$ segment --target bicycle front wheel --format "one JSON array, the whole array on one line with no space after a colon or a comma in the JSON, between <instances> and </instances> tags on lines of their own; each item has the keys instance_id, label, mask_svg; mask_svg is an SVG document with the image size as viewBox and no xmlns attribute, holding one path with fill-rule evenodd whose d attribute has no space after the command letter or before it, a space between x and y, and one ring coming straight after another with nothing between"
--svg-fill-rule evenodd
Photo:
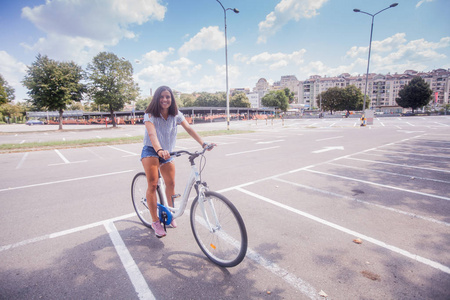
<instances>
[{"instance_id":1,"label":"bicycle front wheel","mask_svg":"<svg viewBox=\"0 0 450 300\"><path fill-rule=\"evenodd\" d=\"M142 222L145 226L151 228L152 219L150 213L148 206L146 197L146 193L148 185L146 176L144 172L139 172L141 173L136 174L132 182L131 190L132 202L137 215ZM158 186L156 194L158 203L160 203L160 198L161 200L160 194L161 192Z\"/></svg>"},{"instance_id":2,"label":"bicycle front wheel","mask_svg":"<svg viewBox=\"0 0 450 300\"><path fill-rule=\"evenodd\" d=\"M191 227L196 241L203 252L211 261L220 266L225 267L233 267L239 264L244 258L246 254L248 242L246 229L242 218L235 206L224 196L215 192L207 191L204 198L196 197L192 204L190 215Z\"/></svg>"}]
</instances>

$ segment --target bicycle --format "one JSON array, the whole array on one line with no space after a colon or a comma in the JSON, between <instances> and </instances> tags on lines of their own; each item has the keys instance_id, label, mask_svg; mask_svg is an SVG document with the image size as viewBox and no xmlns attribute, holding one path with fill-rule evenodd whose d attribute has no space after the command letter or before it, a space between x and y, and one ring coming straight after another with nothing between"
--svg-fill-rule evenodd
<instances>
[{"instance_id":1,"label":"bicycle","mask_svg":"<svg viewBox=\"0 0 450 300\"><path fill-rule=\"evenodd\" d=\"M178 207L169 207L165 191L165 183L160 173L156 192L158 201L158 215L165 228L175 218L181 217L186 209L192 187L195 188L196 196L191 204L190 215L191 228L196 241L203 253L214 263L222 267L233 267L239 264L244 258L246 254L248 242L246 229L242 217L232 202L222 195L216 192L210 191L206 183L201 178L201 173L206 164L206 159L202 168L202 161L207 147L203 151L193 152L182 150L169 153L176 158L186 153L191 166L191 171L182 196ZM146 227L151 228L152 219L148 207L146 198L147 180L144 172L140 172L133 178L131 190L132 202L138 217ZM197 157L201 157L199 170L195 162Z\"/></svg>"}]
</instances>

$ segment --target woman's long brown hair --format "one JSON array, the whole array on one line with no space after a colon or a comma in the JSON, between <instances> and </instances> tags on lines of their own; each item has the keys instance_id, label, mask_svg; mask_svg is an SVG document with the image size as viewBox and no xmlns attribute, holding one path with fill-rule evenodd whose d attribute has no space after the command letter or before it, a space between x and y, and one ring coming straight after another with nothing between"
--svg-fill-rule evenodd
<instances>
[{"instance_id":1,"label":"woman's long brown hair","mask_svg":"<svg viewBox=\"0 0 450 300\"><path fill-rule=\"evenodd\" d=\"M155 92L154 96L153 96L152 100L148 106L145 111L145 113L149 113L154 117L160 117L161 108L160 105L160 98L163 91L167 91L170 93L171 97L171 104L169 108L169 115L175 116L178 114L178 110L177 106L172 90L167 86L160 86Z\"/></svg>"}]
</instances>

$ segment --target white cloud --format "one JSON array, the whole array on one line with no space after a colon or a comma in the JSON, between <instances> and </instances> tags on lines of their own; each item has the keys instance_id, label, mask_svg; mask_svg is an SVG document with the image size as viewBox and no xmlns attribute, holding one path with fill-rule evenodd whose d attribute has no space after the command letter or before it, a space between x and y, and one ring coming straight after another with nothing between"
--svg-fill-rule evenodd
<instances>
[{"instance_id":1,"label":"white cloud","mask_svg":"<svg viewBox=\"0 0 450 300\"><path fill-rule=\"evenodd\" d=\"M336 67L330 67L324 64L323 62L319 61L314 61L307 64L307 65L300 68L300 74L301 72L303 78L309 78L307 77L311 75L332 76L336 76L345 73L352 73L352 69L353 70L356 63L354 63L347 65L343 65ZM363 62L367 63L367 61Z\"/></svg>"},{"instance_id":2,"label":"white cloud","mask_svg":"<svg viewBox=\"0 0 450 300\"><path fill-rule=\"evenodd\" d=\"M404 33L398 33L390 37L386 38L385 40L379 41L373 41L371 53L378 52L390 52L398 48L407 41L405 37L407 35ZM357 57L361 55L368 55L369 46L365 47L359 47L353 46L346 54L347 57L353 58Z\"/></svg>"},{"instance_id":3,"label":"white cloud","mask_svg":"<svg viewBox=\"0 0 450 300\"><path fill-rule=\"evenodd\" d=\"M259 32L258 43L265 43L268 37L272 36L291 20L298 21L303 18L307 19L318 15L318 10L329 0L281 0L276 6L274 11L269 13L264 21L259 23Z\"/></svg>"},{"instance_id":4,"label":"white cloud","mask_svg":"<svg viewBox=\"0 0 450 300\"><path fill-rule=\"evenodd\" d=\"M153 50L147 53L142 56L142 62L152 64L158 64L164 62L169 55L174 53L174 51L175 49L170 47L167 51L157 52L159 51Z\"/></svg>"},{"instance_id":5,"label":"white cloud","mask_svg":"<svg viewBox=\"0 0 450 300\"><path fill-rule=\"evenodd\" d=\"M293 52L289 54L279 52L277 53L272 53L264 52L256 55L249 58L240 54L235 55L234 58L238 61L251 65L255 65L266 66L273 70L282 68L292 64L295 65L299 65L303 63L304 59L303 57L307 50L303 49L302 50Z\"/></svg>"},{"instance_id":6,"label":"white cloud","mask_svg":"<svg viewBox=\"0 0 450 300\"><path fill-rule=\"evenodd\" d=\"M22 86L21 82L26 74L27 70L27 66L23 63L17 60L12 56L5 51L0 51L0 72L9 85L15 89L15 101L21 101L27 97L26 93L26 89Z\"/></svg>"},{"instance_id":7,"label":"white cloud","mask_svg":"<svg viewBox=\"0 0 450 300\"><path fill-rule=\"evenodd\" d=\"M167 85L176 90L188 93L198 91L205 91L209 92L224 91L226 86L225 79L225 64L216 64L212 61L205 65L198 64L187 58L183 57L176 60L149 66L141 70L135 75L135 79L143 91L147 91L152 87L154 91L159 85ZM228 65L230 86L240 86L238 79L240 75L239 68L233 65Z\"/></svg>"},{"instance_id":8,"label":"white cloud","mask_svg":"<svg viewBox=\"0 0 450 300\"><path fill-rule=\"evenodd\" d=\"M67 0L53 0L32 8L28 7L22 8L22 17L28 19L47 35L41 38L33 45L23 45L28 48L41 53L49 55L55 58L64 57L86 62L84 59L99 51L103 50L104 46L115 45L122 39L136 38L136 34L127 28L133 24L142 24L151 20L163 21L166 9L158 0L105 0L89 1Z\"/></svg>"},{"instance_id":9,"label":"white cloud","mask_svg":"<svg viewBox=\"0 0 450 300\"><path fill-rule=\"evenodd\" d=\"M406 38L406 34L402 33L398 33L381 41L373 41L372 46L370 68L371 72L402 72L406 69L415 69L419 71L426 69L430 62L434 61L437 66L448 57L436 50L450 47L450 37L443 37L437 42L432 42L421 39L409 41ZM346 57L358 60L367 62L368 47L353 47L347 52Z\"/></svg>"},{"instance_id":10,"label":"white cloud","mask_svg":"<svg viewBox=\"0 0 450 300\"><path fill-rule=\"evenodd\" d=\"M187 56L189 52L203 50L217 50L225 47L225 38L224 33L220 31L218 26L210 26L203 28L193 37L188 41L182 45L182 46L179 50L179 54L182 56ZM235 41L234 36L228 40L228 44L229 44Z\"/></svg>"},{"instance_id":11,"label":"white cloud","mask_svg":"<svg viewBox=\"0 0 450 300\"><path fill-rule=\"evenodd\" d=\"M435 0L421 0L416 4L416 8L420 7L423 3L428 2L432 2Z\"/></svg>"},{"instance_id":12,"label":"white cloud","mask_svg":"<svg viewBox=\"0 0 450 300\"><path fill-rule=\"evenodd\" d=\"M448 59L445 54L438 52L438 49L450 48L450 37L444 37L436 42L432 42L421 39L408 41L405 33L399 33L380 41L373 41L370 65L370 72L384 74L397 72L402 74L405 70L412 69L418 71L429 71L429 66L434 65L445 68L446 65L441 64ZM358 74L365 74L367 66L367 61L368 47L357 47L355 46L347 51L345 58L350 59L350 63L341 65L336 67L329 66L321 61L314 61L310 62L306 65L300 67L298 75L302 78L307 78L311 75L317 75L336 76L343 73Z\"/></svg>"}]
</instances>

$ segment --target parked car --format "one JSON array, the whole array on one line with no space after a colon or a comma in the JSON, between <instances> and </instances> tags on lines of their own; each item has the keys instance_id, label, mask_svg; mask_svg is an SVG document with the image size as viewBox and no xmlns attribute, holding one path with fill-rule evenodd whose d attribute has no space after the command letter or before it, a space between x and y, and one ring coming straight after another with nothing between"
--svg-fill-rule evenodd
<instances>
[{"instance_id":1,"label":"parked car","mask_svg":"<svg viewBox=\"0 0 450 300\"><path fill-rule=\"evenodd\" d=\"M26 125L32 126L33 125L44 125L44 122L43 122L39 120L28 120L26 123Z\"/></svg>"},{"instance_id":2,"label":"parked car","mask_svg":"<svg viewBox=\"0 0 450 300\"><path fill-rule=\"evenodd\" d=\"M402 113L402 116L415 116L415 112L414 114L412 111L408 111L404 113Z\"/></svg>"}]
</instances>

